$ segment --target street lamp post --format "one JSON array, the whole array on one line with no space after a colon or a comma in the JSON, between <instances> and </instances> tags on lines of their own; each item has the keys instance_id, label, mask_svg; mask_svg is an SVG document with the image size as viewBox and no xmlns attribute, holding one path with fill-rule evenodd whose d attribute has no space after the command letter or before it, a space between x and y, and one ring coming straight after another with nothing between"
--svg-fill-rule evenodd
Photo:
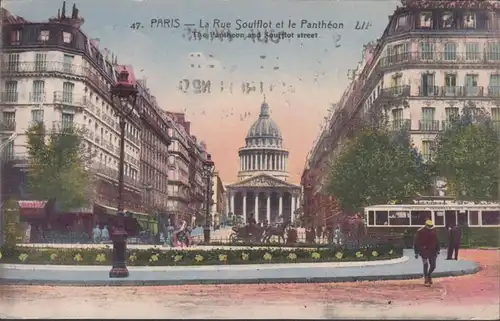
<instances>
[{"instance_id":1,"label":"street lamp post","mask_svg":"<svg viewBox=\"0 0 500 321\"><path fill-rule=\"evenodd\" d=\"M210 209L212 201L212 177L214 170L214 163L211 159L211 155L208 153L206 159L203 164L203 174L206 180L206 202L205 213L204 236L204 242L209 244L210 240Z\"/></svg>"},{"instance_id":2,"label":"street lamp post","mask_svg":"<svg viewBox=\"0 0 500 321\"><path fill-rule=\"evenodd\" d=\"M117 83L111 89L111 98L118 98L120 103L117 112L119 117L120 137L120 150L118 170L118 193L117 216L117 223L113 230L112 236L113 240L113 265L109 275L110 278L127 278L129 274L126 263L126 247L127 233L125 229L124 210L124 202L123 198L124 190L124 177L125 131L126 121L132 114L136 105L137 96L138 92L134 84L129 81L129 74L125 69L119 74Z\"/></svg>"}]
</instances>

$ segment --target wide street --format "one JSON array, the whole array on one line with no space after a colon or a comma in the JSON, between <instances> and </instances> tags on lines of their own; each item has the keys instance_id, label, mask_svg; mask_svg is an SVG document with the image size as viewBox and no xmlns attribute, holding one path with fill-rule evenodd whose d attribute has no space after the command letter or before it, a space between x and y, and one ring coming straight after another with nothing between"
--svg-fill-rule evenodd
<instances>
[{"instance_id":1,"label":"wide street","mask_svg":"<svg viewBox=\"0 0 500 321\"><path fill-rule=\"evenodd\" d=\"M499 250L462 250L461 258L480 262L482 270L474 275L436 279L432 288L425 288L420 280L317 284L217 285L126 287L96 287L0 286L0 317L9 318L327 318L391 318L428 319L499 319Z\"/></svg>"}]
</instances>

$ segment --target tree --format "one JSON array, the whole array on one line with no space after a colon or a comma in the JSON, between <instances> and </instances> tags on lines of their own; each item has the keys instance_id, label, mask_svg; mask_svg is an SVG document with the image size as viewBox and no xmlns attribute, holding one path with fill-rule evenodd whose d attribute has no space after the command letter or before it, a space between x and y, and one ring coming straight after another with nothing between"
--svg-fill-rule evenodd
<instances>
[{"instance_id":1,"label":"tree","mask_svg":"<svg viewBox=\"0 0 500 321\"><path fill-rule=\"evenodd\" d=\"M393 133L383 130L371 128L366 128L357 132L351 139L347 141L346 145L332 164L331 171L327 185L327 192L335 197L341 210L350 213L356 212L367 206L377 204L384 204L392 200L403 202L413 199L419 193L430 189L432 180L432 173L428 166L424 163L418 151L411 145L409 134L403 131Z\"/></svg>"},{"instance_id":2,"label":"tree","mask_svg":"<svg viewBox=\"0 0 500 321\"><path fill-rule=\"evenodd\" d=\"M450 125L437 137L433 149L435 166L438 175L446 180L446 190L459 199L466 200L493 200L498 199L498 182L500 178L500 139L487 113L469 103L458 116L450 121Z\"/></svg>"},{"instance_id":3,"label":"tree","mask_svg":"<svg viewBox=\"0 0 500 321\"><path fill-rule=\"evenodd\" d=\"M56 199L62 210L68 210L86 205L90 197L89 193L92 188L92 182L90 172L85 169L92 156L83 150L82 141L84 131L73 126L55 127L48 133L45 125L41 122L36 122L26 130L27 140L27 148L29 156L28 185L31 192L40 199Z\"/></svg>"}]
</instances>

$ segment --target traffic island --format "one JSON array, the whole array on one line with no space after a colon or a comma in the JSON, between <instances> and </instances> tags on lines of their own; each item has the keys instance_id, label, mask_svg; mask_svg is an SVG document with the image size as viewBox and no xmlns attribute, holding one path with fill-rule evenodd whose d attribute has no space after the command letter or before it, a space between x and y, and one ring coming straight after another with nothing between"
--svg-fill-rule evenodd
<instances>
[{"instance_id":1,"label":"traffic island","mask_svg":"<svg viewBox=\"0 0 500 321\"><path fill-rule=\"evenodd\" d=\"M319 247L299 248L269 247L199 247L182 249L174 248L151 247L146 249L132 248L128 250L128 266L189 266L212 265L263 264L277 264L336 262L390 260L402 257L403 251L402 247L395 247L391 245L383 245L356 249ZM71 247L48 246L44 247L30 246L18 246L13 250L4 251L1 255L0 263L51 265L112 265L112 250L109 246L75 245Z\"/></svg>"},{"instance_id":2,"label":"traffic island","mask_svg":"<svg viewBox=\"0 0 500 321\"><path fill-rule=\"evenodd\" d=\"M129 266L129 277L124 279L110 279L108 275L110 265L59 265L51 264L47 265L25 264L0 264L3 273L0 283L5 284L92 286L149 286L172 285L205 284L248 284L271 283L317 283L392 280L417 279L422 277L422 264L420 259L414 259L410 250L405 250L403 257L386 260L345 261L341 262L287 263L246 264L198 265L158 266ZM455 261L445 261L442 254L438 259L438 267L433 277L457 276L475 273L479 271L479 265L473 262L461 260Z\"/></svg>"}]
</instances>

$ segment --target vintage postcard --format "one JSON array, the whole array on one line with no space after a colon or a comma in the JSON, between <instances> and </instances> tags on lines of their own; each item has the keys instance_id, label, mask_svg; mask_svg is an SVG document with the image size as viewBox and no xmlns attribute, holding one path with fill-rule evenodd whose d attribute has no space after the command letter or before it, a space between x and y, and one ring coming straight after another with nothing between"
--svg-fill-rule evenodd
<instances>
[{"instance_id":1,"label":"vintage postcard","mask_svg":"<svg viewBox=\"0 0 500 321\"><path fill-rule=\"evenodd\" d=\"M0 318L185 319L499 319L500 192L500 0L188 0L2 0L0 11Z\"/></svg>"}]
</instances>

